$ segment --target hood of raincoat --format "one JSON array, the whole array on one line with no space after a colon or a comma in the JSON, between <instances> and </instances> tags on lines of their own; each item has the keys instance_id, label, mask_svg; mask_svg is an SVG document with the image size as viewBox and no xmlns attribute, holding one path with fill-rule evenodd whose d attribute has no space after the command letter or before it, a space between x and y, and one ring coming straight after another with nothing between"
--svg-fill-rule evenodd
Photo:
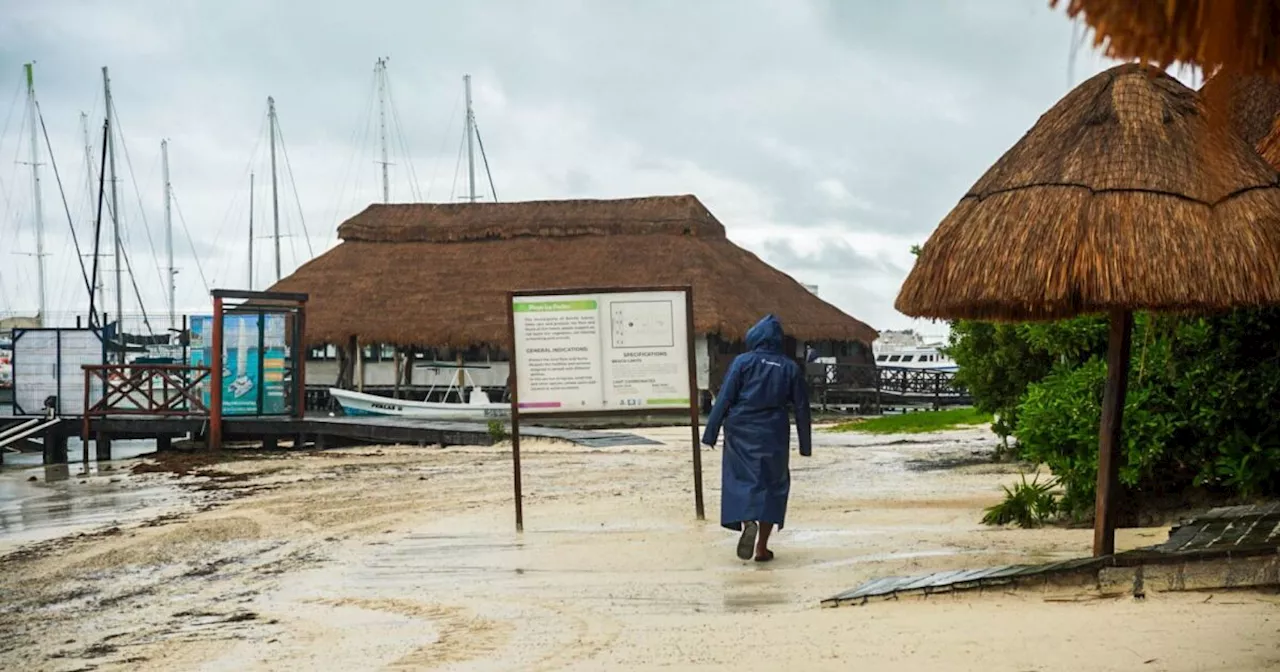
<instances>
[{"instance_id":1,"label":"hood of raincoat","mask_svg":"<svg viewBox=\"0 0 1280 672\"><path fill-rule=\"evenodd\" d=\"M749 351L764 351L772 353L781 353L783 345L783 331L781 323L776 316L769 314L748 330L746 337L746 346Z\"/></svg>"}]
</instances>

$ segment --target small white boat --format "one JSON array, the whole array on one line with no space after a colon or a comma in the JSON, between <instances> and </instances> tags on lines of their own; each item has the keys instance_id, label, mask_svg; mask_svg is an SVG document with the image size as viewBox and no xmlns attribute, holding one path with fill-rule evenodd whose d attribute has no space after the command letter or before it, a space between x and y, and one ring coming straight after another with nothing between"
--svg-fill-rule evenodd
<instances>
[{"instance_id":1,"label":"small white boat","mask_svg":"<svg viewBox=\"0 0 1280 672\"><path fill-rule=\"evenodd\" d=\"M471 388L468 403L416 401L392 398L329 387L330 396L340 404L347 415L355 416L364 415L393 416L424 419L447 420L473 420L480 421L509 417L510 406L506 404L492 403L485 392L478 388Z\"/></svg>"},{"instance_id":2,"label":"small white boat","mask_svg":"<svg viewBox=\"0 0 1280 672\"><path fill-rule=\"evenodd\" d=\"M471 377L468 369L481 367L457 366L458 372L443 394L444 399L454 398L458 400L437 402L404 400L335 388L329 388L330 396L341 405L346 415L365 415L392 416L423 419L484 421L510 417L510 408L509 404L491 402L487 394ZM462 401L462 390L470 388L466 403ZM427 394L428 400L438 388L433 384Z\"/></svg>"}]
</instances>

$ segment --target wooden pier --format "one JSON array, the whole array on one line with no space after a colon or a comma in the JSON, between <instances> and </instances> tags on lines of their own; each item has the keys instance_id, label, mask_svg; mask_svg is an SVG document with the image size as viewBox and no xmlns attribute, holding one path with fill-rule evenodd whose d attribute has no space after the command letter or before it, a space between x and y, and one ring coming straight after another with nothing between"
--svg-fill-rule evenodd
<instances>
[{"instance_id":1,"label":"wooden pier","mask_svg":"<svg viewBox=\"0 0 1280 672\"><path fill-rule=\"evenodd\" d=\"M284 318L290 353L304 353L306 294L213 290L213 310L207 352L196 364L100 363L82 364L83 383L72 400L50 395L39 415L0 417L0 463L6 449L11 451L39 440L46 464L67 463L69 439L78 435L84 447L83 459L88 460L91 444L97 460L111 460L114 440L153 440L160 451L170 448L175 439L193 438L216 450L226 442L259 442L268 449L287 443L297 447L379 443L444 446L464 445L489 446L506 437L494 435L488 424L475 422L445 422L396 417L334 417L327 413L308 415L305 373L302 357L283 357L284 370L275 372L278 394L275 405L265 406L265 388L259 383L252 411L246 409L242 399L233 411L223 402L224 384L223 340L224 316L238 314L256 316L260 325L267 314ZM524 435L594 447L656 443L632 435L556 428L529 428ZM258 359L258 381L267 380L261 355ZM259 325L258 350L263 351L264 336ZM225 389L234 390L238 380Z\"/></svg>"},{"instance_id":2,"label":"wooden pier","mask_svg":"<svg viewBox=\"0 0 1280 672\"><path fill-rule=\"evenodd\" d=\"M223 442L261 442L265 448L275 448L284 444L321 449L345 445L386 444L429 446L493 446L498 440L484 423L452 422L389 417L338 417L316 416L300 418L224 418L223 423ZM112 460L112 442L125 440L153 440L159 450L168 450L174 441L191 437L202 441L208 434L208 418L130 415L126 416L93 418L88 423L90 440L84 444L96 460ZM531 427L521 430L526 437L565 442L591 448L606 448L620 446L653 445L657 442L633 434L547 427ZM81 434L84 424L76 419L63 419L51 428L40 432L37 437L44 443L45 464L65 463L80 457L67 454L68 439ZM45 423L43 416L0 417L0 435L10 428L34 421Z\"/></svg>"},{"instance_id":3,"label":"wooden pier","mask_svg":"<svg viewBox=\"0 0 1280 672\"><path fill-rule=\"evenodd\" d=\"M884 366L872 364L834 364L812 363L805 368L812 403L824 409L833 406L856 406L870 413L881 413L886 408L920 406L929 406L936 410L944 407L970 405L972 401L969 392L955 382L954 371Z\"/></svg>"}]
</instances>

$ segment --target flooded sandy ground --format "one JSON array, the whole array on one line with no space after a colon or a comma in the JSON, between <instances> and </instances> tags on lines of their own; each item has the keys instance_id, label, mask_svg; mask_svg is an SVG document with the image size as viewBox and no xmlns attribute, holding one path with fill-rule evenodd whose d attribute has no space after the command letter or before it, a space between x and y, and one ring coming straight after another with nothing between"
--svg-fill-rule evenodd
<instances>
[{"instance_id":1,"label":"flooded sandy ground","mask_svg":"<svg viewBox=\"0 0 1280 672\"><path fill-rule=\"evenodd\" d=\"M525 442L525 533L514 533L509 457L503 449L366 448L217 463L201 476L130 475L113 485L180 493L144 519L114 521L99 533L29 543L0 561L0 668L32 670L333 670L402 669L483 670L741 669L748 666L791 669L1184 670L1280 668L1280 597L1257 593L1189 594L1134 600L1050 601L1033 594L991 594L821 610L818 601L873 577L1087 555L1091 531L990 529L978 523L983 508L1001 499L1000 485L1016 480L1016 467L986 461L995 440L983 429L913 437L817 436L814 458L793 457L793 492L787 528L776 536L777 561L764 565L736 560L733 535L717 526L720 451L705 452L708 522L695 521L687 429L643 431L665 445L603 450ZM1122 532L1123 548L1157 543L1167 534L1164 528Z\"/></svg>"}]
</instances>

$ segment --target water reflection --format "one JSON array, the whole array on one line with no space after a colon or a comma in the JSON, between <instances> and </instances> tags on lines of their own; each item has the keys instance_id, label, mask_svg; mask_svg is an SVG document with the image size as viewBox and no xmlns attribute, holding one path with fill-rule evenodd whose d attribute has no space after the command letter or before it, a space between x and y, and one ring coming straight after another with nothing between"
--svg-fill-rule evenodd
<instances>
[{"instance_id":1,"label":"water reflection","mask_svg":"<svg viewBox=\"0 0 1280 672\"><path fill-rule=\"evenodd\" d=\"M141 482L134 478L126 478L129 464L116 461L99 463L92 459L87 465L76 459L81 456L79 441L72 439L69 453L74 461L65 465L43 465L41 453L5 454L5 464L0 468L0 553L11 551L18 545L98 528L133 522L164 514L192 498L173 484L160 481ZM118 441L113 444L113 453L118 460L133 458L154 451L154 441Z\"/></svg>"},{"instance_id":2,"label":"water reflection","mask_svg":"<svg viewBox=\"0 0 1280 672\"><path fill-rule=\"evenodd\" d=\"M153 440L117 440L112 442L112 461L136 458L155 451L157 443ZM41 452L29 452L15 453L5 452L3 456L3 464L0 464L0 475L18 469L43 465L43 456ZM72 436L68 441L68 458L72 465L83 464L85 443ZM88 458L92 469L97 470L93 443L89 442Z\"/></svg>"}]
</instances>

